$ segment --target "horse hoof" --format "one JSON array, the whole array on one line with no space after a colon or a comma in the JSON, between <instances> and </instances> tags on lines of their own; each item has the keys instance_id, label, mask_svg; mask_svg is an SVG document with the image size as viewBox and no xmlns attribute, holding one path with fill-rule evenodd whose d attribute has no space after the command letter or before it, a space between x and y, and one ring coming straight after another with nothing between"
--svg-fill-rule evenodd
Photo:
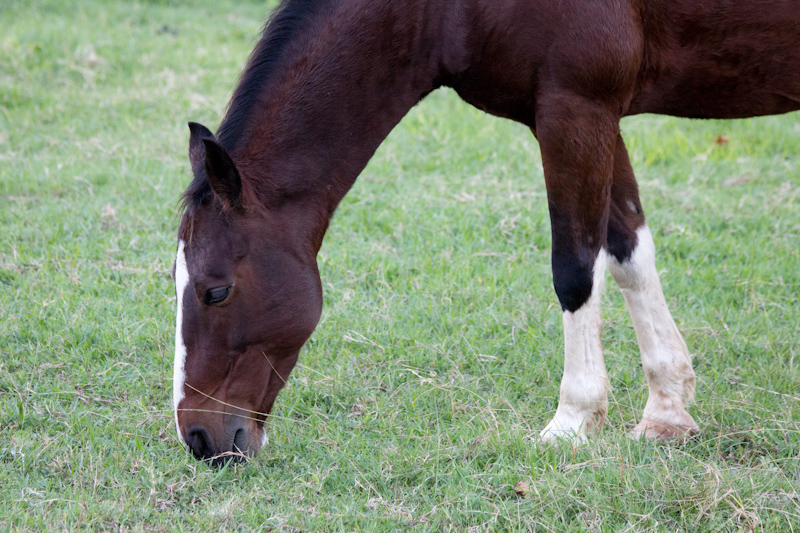
<instances>
[{"instance_id":1,"label":"horse hoof","mask_svg":"<svg viewBox=\"0 0 800 533\"><path fill-rule=\"evenodd\" d=\"M643 437L648 440L660 440L664 441L675 440L686 440L693 435L699 433L699 427L688 413L684 411L671 422L661 419L645 417L635 426L631 433L633 438L640 439Z\"/></svg>"},{"instance_id":2,"label":"horse hoof","mask_svg":"<svg viewBox=\"0 0 800 533\"><path fill-rule=\"evenodd\" d=\"M565 441L577 445L586 443L588 435L596 433L603 423L604 417L596 417L598 420L592 420L592 416L586 416L566 415L557 412L555 417L549 422L539 435L538 441L543 443L554 444L560 441Z\"/></svg>"},{"instance_id":3,"label":"horse hoof","mask_svg":"<svg viewBox=\"0 0 800 533\"><path fill-rule=\"evenodd\" d=\"M556 444L559 442L566 442L576 446L586 444L588 441L587 436L579 432L566 431L548 430L547 428L541 432L538 438L538 442L545 444Z\"/></svg>"}]
</instances>

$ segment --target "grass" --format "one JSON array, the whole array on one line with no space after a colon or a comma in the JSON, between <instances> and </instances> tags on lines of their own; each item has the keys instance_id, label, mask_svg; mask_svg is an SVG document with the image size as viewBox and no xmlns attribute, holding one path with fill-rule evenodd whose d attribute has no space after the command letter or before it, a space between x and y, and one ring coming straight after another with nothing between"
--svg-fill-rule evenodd
<instances>
[{"instance_id":1,"label":"grass","mask_svg":"<svg viewBox=\"0 0 800 533\"><path fill-rule=\"evenodd\" d=\"M692 353L699 381L693 413L703 432L684 446L632 441L625 435L641 413L647 395L631 322L612 282L605 298L605 349L612 389L608 427L583 448L538 445L531 439L555 410L562 365L561 320L549 273L550 234L538 147L526 128L483 115L441 90L413 110L381 148L340 207L319 257L325 293L324 316L279 399L266 448L250 464L214 470L184 454L175 437L170 404L175 294L170 274L176 241L178 198L189 179L186 120L216 125L267 11L262 2L191 1L5 0L0 8L0 494L1 530L544 531L800 531L800 255L800 125L797 114L734 122L697 122L650 116L625 119L623 127L656 243L665 292ZM524 496L513 490L519 481L529 484Z\"/></svg>"}]
</instances>

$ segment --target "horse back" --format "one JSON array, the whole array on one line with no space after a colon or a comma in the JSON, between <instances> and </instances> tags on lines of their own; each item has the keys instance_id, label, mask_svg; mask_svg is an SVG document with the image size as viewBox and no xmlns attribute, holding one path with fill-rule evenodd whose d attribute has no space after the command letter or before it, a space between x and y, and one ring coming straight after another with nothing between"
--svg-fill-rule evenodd
<instances>
[{"instance_id":1,"label":"horse back","mask_svg":"<svg viewBox=\"0 0 800 533\"><path fill-rule=\"evenodd\" d=\"M534 0L507 2L476 0L464 14L463 22L471 28L464 50L469 68L450 78L450 83L465 100L490 113L521 121L534 127L537 101L555 86L595 100L604 100L619 108L621 114L656 113L696 118L736 118L779 113L800 109L800 0L757 0L742 2L727 0L560 0Z\"/></svg>"}]
</instances>

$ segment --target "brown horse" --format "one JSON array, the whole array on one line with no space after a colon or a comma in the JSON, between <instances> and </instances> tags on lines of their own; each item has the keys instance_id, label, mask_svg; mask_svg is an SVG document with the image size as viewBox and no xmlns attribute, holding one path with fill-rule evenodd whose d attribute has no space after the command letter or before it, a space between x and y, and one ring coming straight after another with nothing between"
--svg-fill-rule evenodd
<instances>
[{"instance_id":1,"label":"brown horse","mask_svg":"<svg viewBox=\"0 0 800 533\"><path fill-rule=\"evenodd\" d=\"M563 310L565 365L557 411L541 433L542 439L585 438L604 424L609 386L601 349L600 290L607 266L624 294L639 343L650 395L633 435L654 438L682 437L699 429L686 408L696 385L689 352L668 311L655 266L655 249L641 206L637 185L619 128L622 116L648 112L698 118L733 118L782 113L800 109L800 0L459 0L283 0L251 56L216 135L201 125L191 124L189 153L194 179L185 194L176 261L177 309L174 403L178 433L196 457L218 463L227 455L255 455L264 443L266 417L321 314L322 294L316 256L333 212L381 142L414 104L439 86L450 86L467 102L487 112L527 124L540 142L552 228L554 288Z\"/></svg>"}]
</instances>

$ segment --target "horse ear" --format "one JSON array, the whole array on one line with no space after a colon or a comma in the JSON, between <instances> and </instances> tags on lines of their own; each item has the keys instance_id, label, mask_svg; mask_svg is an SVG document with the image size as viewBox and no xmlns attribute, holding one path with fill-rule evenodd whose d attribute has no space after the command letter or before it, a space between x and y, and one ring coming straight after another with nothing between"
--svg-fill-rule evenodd
<instances>
[{"instance_id":1,"label":"horse ear","mask_svg":"<svg viewBox=\"0 0 800 533\"><path fill-rule=\"evenodd\" d=\"M240 175L232 159L224 147L217 142L213 137L202 138L205 153L204 166L207 179L212 189L224 204L229 208L238 209L242 208L241 196L242 188Z\"/></svg>"},{"instance_id":2,"label":"horse ear","mask_svg":"<svg viewBox=\"0 0 800 533\"><path fill-rule=\"evenodd\" d=\"M197 177L199 170L203 168L206 156L205 147L202 141L205 138L214 138L213 133L207 128L199 123L189 122L188 126L190 130L189 153L189 157L193 173Z\"/></svg>"}]
</instances>

